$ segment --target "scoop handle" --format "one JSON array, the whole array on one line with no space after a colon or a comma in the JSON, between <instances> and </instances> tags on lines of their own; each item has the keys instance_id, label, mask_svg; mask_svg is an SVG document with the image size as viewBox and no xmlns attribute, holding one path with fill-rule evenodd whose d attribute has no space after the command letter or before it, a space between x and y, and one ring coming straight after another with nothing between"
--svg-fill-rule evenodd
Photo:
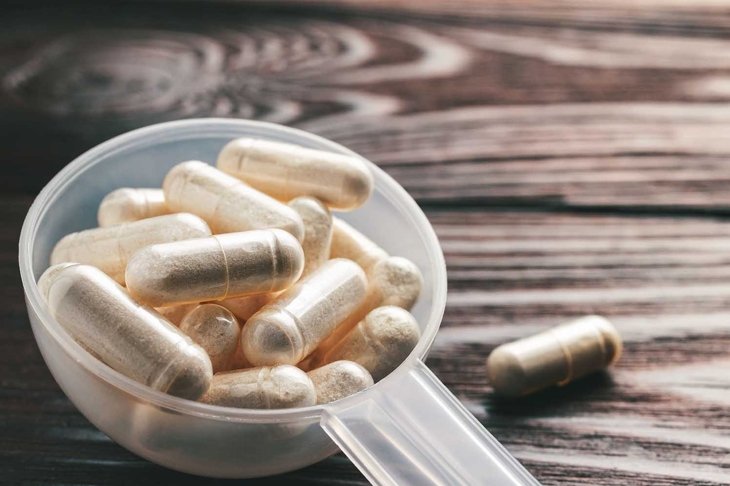
<instances>
[{"instance_id":1,"label":"scoop handle","mask_svg":"<svg viewBox=\"0 0 730 486\"><path fill-rule=\"evenodd\" d=\"M336 402L327 407L320 424L332 439L373 485L469 485L510 486L539 485L538 481L493 437L419 359L409 368L398 370L360 400L344 400L340 403Z\"/></svg>"}]
</instances>

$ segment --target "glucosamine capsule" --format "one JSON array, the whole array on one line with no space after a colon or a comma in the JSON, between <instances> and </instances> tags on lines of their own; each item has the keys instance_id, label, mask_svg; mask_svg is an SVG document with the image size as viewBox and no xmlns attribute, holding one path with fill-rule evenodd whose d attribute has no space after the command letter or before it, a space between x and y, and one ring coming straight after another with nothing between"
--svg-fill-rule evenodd
<instances>
[{"instance_id":1,"label":"glucosamine capsule","mask_svg":"<svg viewBox=\"0 0 730 486\"><path fill-rule=\"evenodd\" d=\"M293 366L282 365L280 366L253 368L248 370L219 373L214 376L210 388L200 401L204 403L222 406L257 409L272 409L310 406L316 404L316 393L313 385L307 374Z\"/></svg>"},{"instance_id":2,"label":"glucosamine capsule","mask_svg":"<svg viewBox=\"0 0 730 486\"><path fill-rule=\"evenodd\" d=\"M487 361L487 376L496 393L510 398L525 395L553 385L563 386L575 379L607 367L619 359L622 348L621 337L609 321L599 316L588 316L550 329L541 333L500 346L491 353Z\"/></svg>"},{"instance_id":3,"label":"glucosamine capsule","mask_svg":"<svg viewBox=\"0 0 730 486\"><path fill-rule=\"evenodd\" d=\"M146 219L105 228L96 228L69 234L64 237L55 245L51 257L51 266L65 261L92 265L102 270L123 285L125 269L128 260L134 252L148 245L211 236L211 230L203 220L191 214L179 213Z\"/></svg>"},{"instance_id":4,"label":"glucosamine capsule","mask_svg":"<svg viewBox=\"0 0 730 486\"><path fill-rule=\"evenodd\" d=\"M204 349L210 358L214 373L229 370L240 338L240 326L234 315L227 309L215 304L201 304L189 312L182 320L179 328L196 343Z\"/></svg>"},{"instance_id":5,"label":"glucosamine capsule","mask_svg":"<svg viewBox=\"0 0 730 486\"><path fill-rule=\"evenodd\" d=\"M365 274L359 266L350 260L336 259L329 261L309 276L284 293L249 319L243 328L242 341L244 354L248 361L256 366L279 364L296 364L310 353L352 312L361 304L366 295L367 285Z\"/></svg>"},{"instance_id":6,"label":"glucosamine capsule","mask_svg":"<svg viewBox=\"0 0 730 486\"><path fill-rule=\"evenodd\" d=\"M367 273L368 281L368 291L364 302L337 327L320 345L310 357L312 362L316 361L342 338L374 309L378 307L391 305L410 310L416 301L420 293L423 279L421 273L416 265L408 259L400 257L389 257L374 264ZM306 369L309 359L300 365Z\"/></svg>"},{"instance_id":7,"label":"glucosamine capsule","mask_svg":"<svg viewBox=\"0 0 730 486\"><path fill-rule=\"evenodd\" d=\"M399 307L391 306L383 306L372 311L353 329L335 345L325 353L319 362L313 363L315 367L340 360L347 360L356 362L368 370L375 381L380 380L400 365L413 349L420 338L420 329L414 317L407 311Z\"/></svg>"},{"instance_id":8,"label":"glucosamine capsule","mask_svg":"<svg viewBox=\"0 0 730 486\"><path fill-rule=\"evenodd\" d=\"M100 204L97 215L99 226L105 227L130 222L171 213L171 211L166 207L163 191L159 189L141 188L120 188L106 195Z\"/></svg>"},{"instance_id":9,"label":"glucosamine capsule","mask_svg":"<svg viewBox=\"0 0 730 486\"><path fill-rule=\"evenodd\" d=\"M299 197L289 202L289 206L295 210L303 220L305 231L302 242L305 258L305 265L302 277L306 276L318 268L329 259L332 235L332 217L330 211L317 199L310 197Z\"/></svg>"},{"instance_id":10,"label":"glucosamine capsule","mask_svg":"<svg viewBox=\"0 0 730 486\"><path fill-rule=\"evenodd\" d=\"M131 295L140 302L156 307L195 302L222 300L231 297L282 290L288 287L300 277L303 267L303 252L300 244L292 235L284 231L275 229L223 234L204 238L148 246L135 253L129 261L126 272L126 283Z\"/></svg>"},{"instance_id":11,"label":"glucosamine capsule","mask_svg":"<svg viewBox=\"0 0 730 486\"><path fill-rule=\"evenodd\" d=\"M376 263L388 257L388 253L367 237L347 223L338 218L333 218L333 230L330 255L331 258L346 258L354 261L367 271Z\"/></svg>"},{"instance_id":12,"label":"glucosamine capsule","mask_svg":"<svg viewBox=\"0 0 730 486\"><path fill-rule=\"evenodd\" d=\"M311 371L307 373L314 385L317 396L317 404L323 404L332 402L346 397L363 390L373 385L373 379L369 372L360 365L354 362L341 360L329 364Z\"/></svg>"},{"instance_id":13,"label":"glucosamine capsule","mask_svg":"<svg viewBox=\"0 0 730 486\"><path fill-rule=\"evenodd\" d=\"M48 268L39 281L39 288L43 293L51 314L69 333L78 343L115 370L143 384L172 395L190 399L197 399L208 389L212 376L211 362L204 350L178 329L153 310L136 303L121 286L97 268L88 265L74 264L62 264Z\"/></svg>"},{"instance_id":14,"label":"glucosamine capsule","mask_svg":"<svg viewBox=\"0 0 730 486\"><path fill-rule=\"evenodd\" d=\"M191 161L179 164L172 168L164 179L163 186L166 203L172 210L190 212L199 216L209 224L214 233L228 233L259 229L274 228L282 229L294 235L298 240L302 239L304 232L302 220L296 212L284 204L203 162Z\"/></svg>"},{"instance_id":15,"label":"glucosamine capsule","mask_svg":"<svg viewBox=\"0 0 730 486\"><path fill-rule=\"evenodd\" d=\"M366 163L358 157L305 148L301 146L252 138L239 138L228 143L218 156L217 168L242 180L254 187L278 199L286 201L299 196L313 196L325 203L329 207L340 210L352 210L362 205L369 197L373 187L373 178Z\"/></svg>"}]
</instances>

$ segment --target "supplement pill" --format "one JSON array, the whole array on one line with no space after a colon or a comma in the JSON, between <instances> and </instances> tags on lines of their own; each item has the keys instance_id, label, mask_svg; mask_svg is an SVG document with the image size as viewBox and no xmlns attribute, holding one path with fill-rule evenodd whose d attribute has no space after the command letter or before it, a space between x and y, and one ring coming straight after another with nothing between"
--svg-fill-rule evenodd
<instances>
[{"instance_id":1,"label":"supplement pill","mask_svg":"<svg viewBox=\"0 0 730 486\"><path fill-rule=\"evenodd\" d=\"M344 221L338 218L333 218L333 229L330 256L332 258L346 258L354 261L367 271L376 263L388 257L388 253L383 249L363 234Z\"/></svg>"},{"instance_id":2,"label":"supplement pill","mask_svg":"<svg viewBox=\"0 0 730 486\"><path fill-rule=\"evenodd\" d=\"M363 390L373 385L373 379L367 370L355 362L340 360L311 371L307 373L314 385L317 396L317 404L323 404L332 402L346 397Z\"/></svg>"},{"instance_id":3,"label":"supplement pill","mask_svg":"<svg viewBox=\"0 0 730 486\"><path fill-rule=\"evenodd\" d=\"M288 287L300 277L303 268L304 260L301 244L290 234L281 230L259 230L217 235L205 238L147 246L134 254L127 265L126 280L130 294L140 302L156 307L195 302L222 300L231 297L282 290Z\"/></svg>"},{"instance_id":4,"label":"supplement pill","mask_svg":"<svg viewBox=\"0 0 730 486\"><path fill-rule=\"evenodd\" d=\"M148 245L211 236L211 230L203 220L189 213L180 213L151 218L104 228L96 228L69 234L62 238L54 247L51 257L51 266L63 262L72 262L92 265L100 269L120 283L124 284L124 275L127 262L134 252Z\"/></svg>"},{"instance_id":5,"label":"supplement pill","mask_svg":"<svg viewBox=\"0 0 730 486\"><path fill-rule=\"evenodd\" d=\"M185 316L180 324L180 329L205 350L211 361L214 373L225 371L229 369L240 338L240 327L238 321L230 311L220 305L212 304L201 304L193 309Z\"/></svg>"},{"instance_id":6,"label":"supplement pill","mask_svg":"<svg viewBox=\"0 0 730 486\"><path fill-rule=\"evenodd\" d=\"M588 316L553 328L533 336L499 346L490 355L487 361L487 376L496 393L510 397L526 395L553 385L564 385L577 378L604 368L619 360L622 348L621 337L609 321L599 316Z\"/></svg>"},{"instance_id":7,"label":"supplement pill","mask_svg":"<svg viewBox=\"0 0 730 486\"><path fill-rule=\"evenodd\" d=\"M377 381L386 376L401 364L414 348L420 337L420 329L414 317L407 311L399 307L391 306L383 306L372 311L353 329L335 345L325 353L318 363L314 363L315 367L340 360L347 360L356 362L369 371L373 379Z\"/></svg>"},{"instance_id":8,"label":"supplement pill","mask_svg":"<svg viewBox=\"0 0 730 486\"><path fill-rule=\"evenodd\" d=\"M100 204L97 216L100 228L167 214L171 212L166 206L163 191L159 189L137 188L120 188L106 195Z\"/></svg>"},{"instance_id":9,"label":"supplement pill","mask_svg":"<svg viewBox=\"0 0 730 486\"><path fill-rule=\"evenodd\" d=\"M270 409L303 407L316 404L316 393L312 382L306 373L293 366L282 365L280 366L253 368L248 370L219 373L214 376L210 388L200 401L204 403L222 406L258 409Z\"/></svg>"},{"instance_id":10,"label":"supplement pill","mask_svg":"<svg viewBox=\"0 0 730 486\"><path fill-rule=\"evenodd\" d=\"M218 156L217 167L221 170L280 200L289 200L299 196L313 196L325 203L329 207L340 210L352 210L362 205L370 196L373 186L373 178L365 161L355 156L339 154L306 148L296 145L251 138L239 138L228 143Z\"/></svg>"},{"instance_id":11,"label":"supplement pill","mask_svg":"<svg viewBox=\"0 0 730 486\"><path fill-rule=\"evenodd\" d=\"M212 376L211 362L205 351L177 328L153 310L136 303L119 284L98 269L89 265L73 264L61 269L52 266L40 277L39 284L51 314L79 344L112 368L128 377L162 392L189 399L197 399L208 389Z\"/></svg>"},{"instance_id":12,"label":"supplement pill","mask_svg":"<svg viewBox=\"0 0 730 486\"><path fill-rule=\"evenodd\" d=\"M232 176L226 174L207 164L197 161L189 161L177 165L170 170L163 182L163 190L168 207L176 211L187 211L199 216L209 224L214 233L228 233L259 229L274 228L282 229L292 234L299 240L303 238L304 230L301 218L292 208L248 186Z\"/></svg>"},{"instance_id":13,"label":"supplement pill","mask_svg":"<svg viewBox=\"0 0 730 486\"><path fill-rule=\"evenodd\" d=\"M315 349L340 323L362 303L366 295L367 285L365 274L359 266L350 260L336 259L329 261L309 276L285 292L250 318L244 326L242 336L242 342L244 354L248 361L256 366L279 364L295 364L299 362Z\"/></svg>"},{"instance_id":14,"label":"supplement pill","mask_svg":"<svg viewBox=\"0 0 730 486\"><path fill-rule=\"evenodd\" d=\"M332 216L328 209L319 200L309 197L299 197L289 202L289 206L293 208L300 216L304 223L305 232L302 242L305 258L305 265L302 277L306 276L318 268L329 259L332 235Z\"/></svg>"},{"instance_id":15,"label":"supplement pill","mask_svg":"<svg viewBox=\"0 0 730 486\"><path fill-rule=\"evenodd\" d=\"M311 356L312 362L316 361L333 346L337 343L371 311L377 307L393 305L410 310L419 296L423 279L421 273L416 265L408 259L400 257L389 257L374 264L367 273L368 281L368 291L364 302L351 314L325 339ZM300 365L306 370L309 359Z\"/></svg>"}]
</instances>

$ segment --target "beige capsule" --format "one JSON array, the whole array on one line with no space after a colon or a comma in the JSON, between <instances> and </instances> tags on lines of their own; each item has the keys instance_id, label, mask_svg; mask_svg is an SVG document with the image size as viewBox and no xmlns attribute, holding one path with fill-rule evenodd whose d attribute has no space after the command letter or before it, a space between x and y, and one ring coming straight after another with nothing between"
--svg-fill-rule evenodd
<instances>
[{"instance_id":1,"label":"beige capsule","mask_svg":"<svg viewBox=\"0 0 730 486\"><path fill-rule=\"evenodd\" d=\"M332 236L332 216L329 210L317 198L307 197L299 197L289 202L289 206L293 208L300 216L304 223L305 232L302 242L305 258L305 265L302 277L307 276L329 259Z\"/></svg>"},{"instance_id":2,"label":"beige capsule","mask_svg":"<svg viewBox=\"0 0 730 486\"><path fill-rule=\"evenodd\" d=\"M228 233L259 229L276 228L282 229L294 235L298 240L302 239L304 232L303 223L299 215L295 211L284 204L205 163L197 161L189 161L177 165L169 171L163 182L163 189L168 207L177 211L187 211L197 215L207 221L214 233Z\"/></svg>"},{"instance_id":3,"label":"beige capsule","mask_svg":"<svg viewBox=\"0 0 730 486\"><path fill-rule=\"evenodd\" d=\"M420 337L420 329L414 317L407 310L394 306L383 306L372 311L354 328L335 345L326 352L318 362L313 363L315 368L340 360L347 360L356 362L368 370L376 382L386 376L401 364L414 348Z\"/></svg>"},{"instance_id":4,"label":"beige capsule","mask_svg":"<svg viewBox=\"0 0 730 486\"><path fill-rule=\"evenodd\" d=\"M210 388L200 401L204 403L222 406L257 409L273 409L303 407L316 404L316 393L312 382L306 373L293 366L282 365L280 366L254 368L246 370L219 373L214 376Z\"/></svg>"},{"instance_id":5,"label":"beige capsule","mask_svg":"<svg viewBox=\"0 0 730 486\"><path fill-rule=\"evenodd\" d=\"M126 272L126 281L130 294L140 302L157 307L196 302L223 300L232 297L283 290L297 280L302 273L304 256L300 243L290 234L282 230L274 229L224 234L184 241L148 246L135 253L129 261Z\"/></svg>"},{"instance_id":6,"label":"beige capsule","mask_svg":"<svg viewBox=\"0 0 730 486\"><path fill-rule=\"evenodd\" d=\"M97 215L100 228L139 220L171 213L165 202L164 195L162 189L140 188L120 188L106 195L100 204Z\"/></svg>"},{"instance_id":7,"label":"beige capsule","mask_svg":"<svg viewBox=\"0 0 730 486\"><path fill-rule=\"evenodd\" d=\"M334 362L311 371L307 373L314 385L317 396L317 404L323 404L332 402L346 397L363 390L373 385L373 378L367 370L357 363L350 361L341 360Z\"/></svg>"},{"instance_id":8,"label":"beige capsule","mask_svg":"<svg viewBox=\"0 0 730 486\"><path fill-rule=\"evenodd\" d=\"M346 258L354 261L367 271L376 263L388 257L388 253L383 249L363 234L344 221L335 217L333 220L333 229L330 254L330 258Z\"/></svg>"},{"instance_id":9,"label":"beige capsule","mask_svg":"<svg viewBox=\"0 0 730 486\"><path fill-rule=\"evenodd\" d=\"M299 196L313 196L325 203L329 207L340 210L352 210L362 205L369 197L373 188L373 178L366 162L358 157L311 149L296 145L253 138L239 138L228 143L218 156L217 167L223 171L280 200L289 200Z\"/></svg>"},{"instance_id":10,"label":"beige capsule","mask_svg":"<svg viewBox=\"0 0 730 486\"><path fill-rule=\"evenodd\" d=\"M553 385L563 386L575 379L604 368L614 363L619 359L622 348L621 337L609 321L599 316L587 316L565 324L557 326L541 333L500 346L491 353L487 361L487 376L496 393L510 398L529 394Z\"/></svg>"},{"instance_id":11,"label":"beige capsule","mask_svg":"<svg viewBox=\"0 0 730 486\"><path fill-rule=\"evenodd\" d=\"M229 370L240 339L240 326L234 315L227 309L219 305L209 303L197 306L186 315L180 324L180 329L205 350L211 361L214 373Z\"/></svg>"},{"instance_id":12,"label":"beige capsule","mask_svg":"<svg viewBox=\"0 0 730 486\"><path fill-rule=\"evenodd\" d=\"M422 274L416 265L408 259L401 257L389 257L374 264L367 273L368 281L368 291L364 302L337 327L320 345L301 366L304 369L308 369L308 363L317 361L374 309L378 307L393 305L409 310L413 307L420 293L423 280Z\"/></svg>"},{"instance_id":13,"label":"beige capsule","mask_svg":"<svg viewBox=\"0 0 730 486\"><path fill-rule=\"evenodd\" d=\"M211 230L203 220L189 213L179 213L151 218L104 228L95 228L65 235L55 246L51 256L51 266L65 261L92 265L100 269L123 285L125 281L125 270L128 260L134 252L148 245L211 236Z\"/></svg>"},{"instance_id":14,"label":"beige capsule","mask_svg":"<svg viewBox=\"0 0 730 486\"><path fill-rule=\"evenodd\" d=\"M112 368L128 377L157 390L188 399L197 399L208 389L212 376L212 365L205 351L177 328L153 310L134 301L119 284L95 267L78 264L61 264L61 267L50 267L39 279L39 289L43 291L50 313L67 332L81 345Z\"/></svg>"},{"instance_id":15,"label":"beige capsule","mask_svg":"<svg viewBox=\"0 0 730 486\"><path fill-rule=\"evenodd\" d=\"M155 310L166 319L171 322L177 326L179 326L181 322L185 315L196 307L199 303L190 303L188 304L184 304L160 307L156 307Z\"/></svg>"},{"instance_id":16,"label":"beige capsule","mask_svg":"<svg viewBox=\"0 0 730 486\"><path fill-rule=\"evenodd\" d=\"M350 260L336 259L329 261L313 273L264 307L247 321L243 328L242 341L244 354L248 361L256 366L279 364L296 364L310 353L352 312L364 301L367 285L365 274L359 266Z\"/></svg>"}]
</instances>

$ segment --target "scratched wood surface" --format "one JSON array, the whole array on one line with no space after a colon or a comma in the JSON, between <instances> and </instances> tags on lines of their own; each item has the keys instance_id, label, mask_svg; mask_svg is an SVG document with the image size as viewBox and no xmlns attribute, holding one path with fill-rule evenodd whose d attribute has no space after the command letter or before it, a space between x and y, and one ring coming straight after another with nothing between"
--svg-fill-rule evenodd
<instances>
[{"instance_id":1,"label":"scratched wood surface","mask_svg":"<svg viewBox=\"0 0 730 486\"><path fill-rule=\"evenodd\" d=\"M545 484L622 485L730 484L730 27L730 4L715 0L692 1L417 2L347 1L120 4L75 3L64 7L17 5L0 9L0 223L0 481L15 484L206 484L215 482L170 472L129 454L91 426L60 392L38 353L25 312L16 261L17 236L25 213L37 191L74 156L115 134L155 122L197 116L256 118L307 129L345 144L383 166L420 202L441 238L449 270L449 301L429 365L470 410ZM495 400L484 378L483 361L494 346L589 312L612 318L625 338L626 353L615 370L511 404ZM251 484L365 484L365 480L343 455L337 455L308 469Z\"/></svg>"}]
</instances>

